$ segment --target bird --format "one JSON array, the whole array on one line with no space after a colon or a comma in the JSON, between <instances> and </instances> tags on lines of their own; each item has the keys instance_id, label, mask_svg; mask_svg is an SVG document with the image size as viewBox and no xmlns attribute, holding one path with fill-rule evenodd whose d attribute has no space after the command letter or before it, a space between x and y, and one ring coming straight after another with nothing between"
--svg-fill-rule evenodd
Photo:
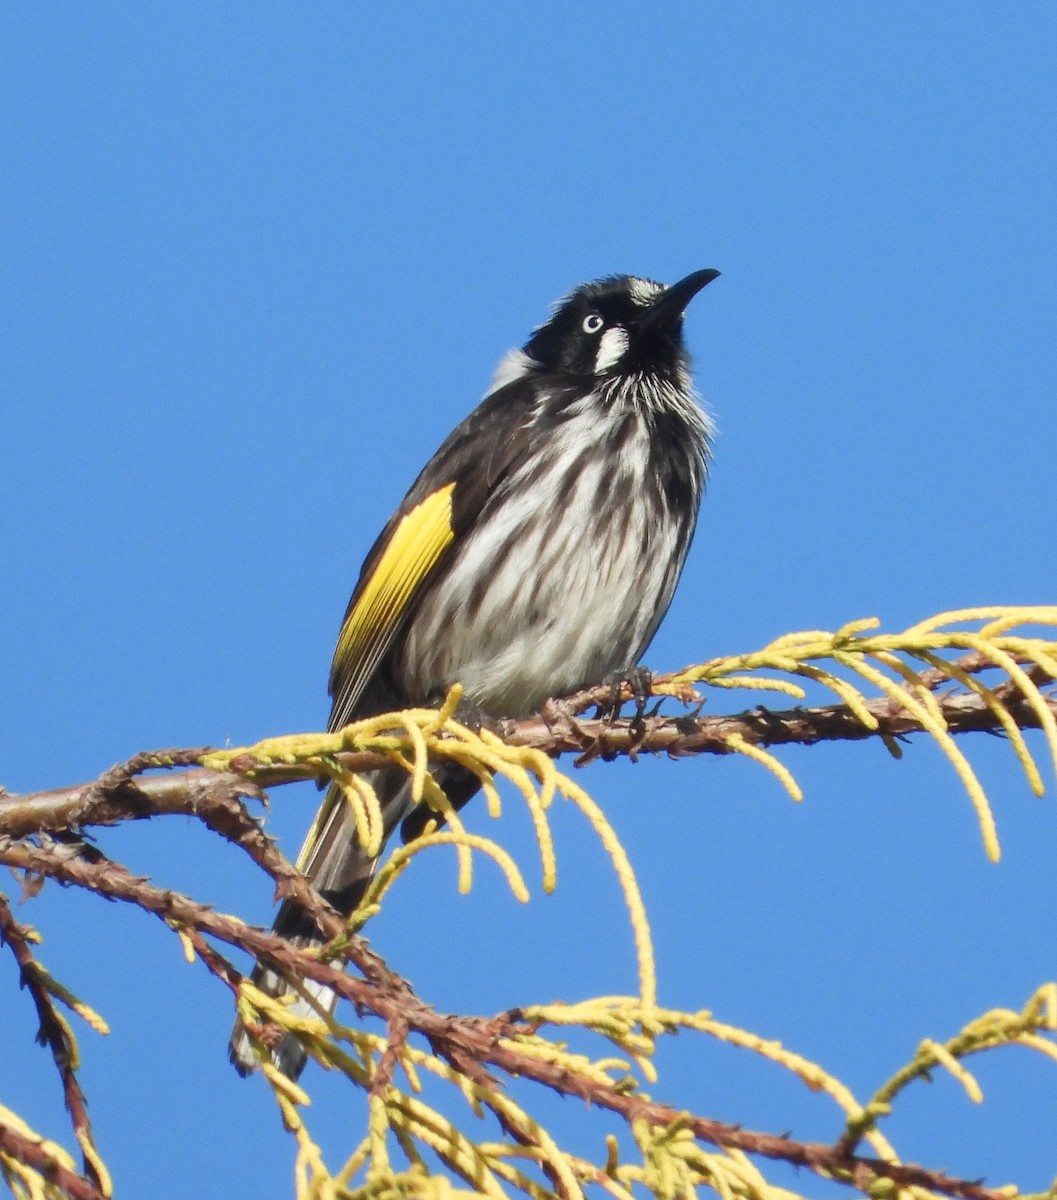
<instances>
[{"instance_id":1,"label":"bird","mask_svg":"<svg viewBox=\"0 0 1057 1200\"><path fill-rule=\"evenodd\" d=\"M693 537L710 462L713 426L694 389L682 326L687 304L720 273L706 268L669 286L634 275L611 275L577 287L560 300L525 344L502 357L481 403L449 434L415 480L367 555L341 625L329 678L331 732L367 716L438 703L456 682L475 711L496 719L528 716L549 700L607 680L630 678L669 606ZM321 895L346 917L356 910L378 863L357 841L355 823L339 787L330 786L296 864ZM415 811L406 774L391 770L372 774L387 840L402 822L405 840L420 832L432 812ZM281 905L273 931L299 946L319 945L322 936L309 917L289 898ZM455 809L461 808L480 787L476 776L456 765L443 765L434 774ZM302 1045L289 1033L268 1051L279 1070L296 1080L307 1059ZM243 1076L259 1065L255 1045L240 1020L232 1033L229 1058ZM337 997L322 985L301 980L294 1012L332 1011ZM267 994L283 995L291 985L260 963L252 978Z\"/></svg>"}]
</instances>

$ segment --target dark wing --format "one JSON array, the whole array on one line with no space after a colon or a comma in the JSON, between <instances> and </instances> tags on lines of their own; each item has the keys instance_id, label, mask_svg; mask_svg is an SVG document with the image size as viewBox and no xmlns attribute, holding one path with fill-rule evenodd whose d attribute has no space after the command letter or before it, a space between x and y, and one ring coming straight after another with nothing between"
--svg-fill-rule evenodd
<instances>
[{"instance_id":1,"label":"dark wing","mask_svg":"<svg viewBox=\"0 0 1057 1200\"><path fill-rule=\"evenodd\" d=\"M411 618L424 590L457 543L473 525L496 486L528 448L536 390L529 379L518 379L488 395L482 403L451 433L421 473L368 554L342 624L331 669L329 689L333 702L329 728L335 731L356 718L358 704L401 627Z\"/></svg>"}]
</instances>

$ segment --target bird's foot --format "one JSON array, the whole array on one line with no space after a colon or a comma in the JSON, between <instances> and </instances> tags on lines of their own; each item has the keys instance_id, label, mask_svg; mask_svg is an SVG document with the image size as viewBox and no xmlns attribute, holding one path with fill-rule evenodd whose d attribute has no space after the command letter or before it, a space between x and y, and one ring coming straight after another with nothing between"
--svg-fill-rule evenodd
<instances>
[{"instance_id":1,"label":"bird's foot","mask_svg":"<svg viewBox=\"0 0 1057 1200\"><path fill-rule=\"evenodd\" d=\"M459 700L454 713L455 720L475 733L480 733L481 729L486 729L493 733L502 734L503 723L477 704L464 696Z\"/></svg>"},{"instance_id":2,"label":"bird's foot","mask_svg":"<svg viewBox=\"0 0 1057 1200\"><path fill-rule=\"evenodd\" d=\"M647 703L652 694L653 673L648 667L633 665L611 673L603 679L602 684L610 690L609 698L598 706L598 718L606 721L611 724L619 717L624 701L625 687L631 694L630 698L635 702L635 710L632 719L632 729L642 728Z\"/></svg>"}]
</instances>

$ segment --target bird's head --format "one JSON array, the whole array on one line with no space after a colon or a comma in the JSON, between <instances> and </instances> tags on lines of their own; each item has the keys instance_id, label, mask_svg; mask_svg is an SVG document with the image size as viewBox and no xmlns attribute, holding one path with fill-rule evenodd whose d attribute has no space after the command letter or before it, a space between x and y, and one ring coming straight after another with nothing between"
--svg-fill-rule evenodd
<instances>
[{"instance_id":1,"label":"bird's head","mask_svg":"<svg viewBox=\"0 0 1057 1200\"><path fill-rule=\"evenodd\" d=\"M634 375L673 377L686 365L683 341L683 315L688 304L697 293L720 274L714 269L696 271L671 286L627 275L611 276L579 287L559 303L550 319L537 329L522 351L543 371L593 378Z\"/></svg>"}]
</instances>

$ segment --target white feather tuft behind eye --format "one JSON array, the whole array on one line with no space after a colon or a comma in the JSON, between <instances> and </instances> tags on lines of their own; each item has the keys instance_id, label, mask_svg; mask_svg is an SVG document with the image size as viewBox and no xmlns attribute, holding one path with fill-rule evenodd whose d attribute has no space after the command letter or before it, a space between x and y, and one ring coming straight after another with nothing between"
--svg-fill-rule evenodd
<instances>
[{"instance_id":1,"label":"white feather tuft behind eye","mask_svg":"<svg viewBox=\"0 0 1057 1200\"><path fill-rule=\"evenodd\" d=\"M651 280L632 277L629 281L629 292L633 302L642 307L649 307L665 289L663 285Z\"/></svg>"}]
</instances>

